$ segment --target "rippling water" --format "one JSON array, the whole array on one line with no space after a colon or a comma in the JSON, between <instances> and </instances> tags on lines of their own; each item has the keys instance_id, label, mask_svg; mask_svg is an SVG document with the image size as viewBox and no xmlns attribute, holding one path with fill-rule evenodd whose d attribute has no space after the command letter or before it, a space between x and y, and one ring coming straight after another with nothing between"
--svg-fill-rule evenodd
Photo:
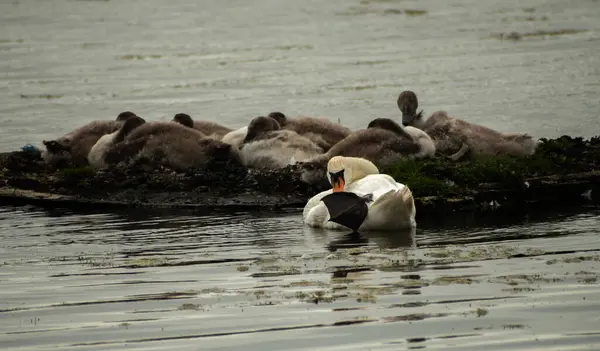
<instances>
[{"instance_id":1,"label":"rippling water","mask_svg":"<svg viewBox=\"0 0 600 351\"><path fill-rule=\"evenodd\" d=\"M600 219L598 209L526 215L516 218L464 218L419 224L415 242L410 235L373 235L366 247L334 250L330 246L340 235L303 228L298 211L271 213L132 212L122 213L79 213L23 207L0 207L0 343L3 349L134 349L359 350L438 349L476 350L535 349L600 349L598 226ZM478 0L218 1L207 0L49 1L19 0L0 3L0 150L8 151L63 134L93 119L111 118L128 109L148 119L166 119L179 112L237 127L246 124L250 118L276 110L288 113L326 116L354 128L364 127L372 117L398 116L395 100L401 89L415 89L427 114L443 108L452 114L505 131L525 131L539 138L567 134L588 137L600 134L597 121L600 91L600 3L596 0L532 0L527 2Z\"/></svg>"},{"instance_id":2,"label":"rippling water","mask_svg":"<svg viewBox=\"0 0 600 351\"><path fill-rule=\"evenodd\" d=\"M600 218L597 211L565 214L558 220L527 219L501 225L476 223L454 229L426 223L416 234L416 249L409 236L404 240L379 234L366 247L334 250L328 245L336 235L304 228L298 213L234 213L208 216L191 213L129 213L97 214L18 207L0 210L0 282L0 341L4 349L123 349L199 349L247 349L251 350L314 349L325 350L470 349L596 349L600 347L599 318Z\"/></svg>"}]
</instances>

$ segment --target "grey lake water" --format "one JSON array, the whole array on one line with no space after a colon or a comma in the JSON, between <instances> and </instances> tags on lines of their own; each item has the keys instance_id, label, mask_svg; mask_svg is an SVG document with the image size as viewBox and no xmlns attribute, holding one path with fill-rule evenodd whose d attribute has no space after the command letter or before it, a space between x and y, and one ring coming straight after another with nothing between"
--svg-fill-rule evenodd
<instances>
[{"instance_id":1,"label":"grey lake water","mask_svg":"<svg viewBox=\"0 0 600 351\"><path fill-rule=\"evenodd\" d=\"M418 225L416 232L371 234L364 246L336 249L331 246L345 235L303 227L300 208L283 212L157 211L102 212L6 205L0 208L0 350L101 350L124 349L163 350L508 350L600 350L600 209L591 207L514 215L458 216ZM253 117L274 111L327 117L353 128L362 128L374 117L397 117L396 96L404 89L415 90L426 114L438 110L506 132L523 131L540 138L564 135L591 137L600 134L600 1L594 0L423 0L241 1L141 0L105 1L45 0L8 0L0 4L0 151L10 151L61 135L91 120L112 118L128 109L150 120L168 120L178 111L233 127L245 125Z\"/></svg>"}]
</instances>

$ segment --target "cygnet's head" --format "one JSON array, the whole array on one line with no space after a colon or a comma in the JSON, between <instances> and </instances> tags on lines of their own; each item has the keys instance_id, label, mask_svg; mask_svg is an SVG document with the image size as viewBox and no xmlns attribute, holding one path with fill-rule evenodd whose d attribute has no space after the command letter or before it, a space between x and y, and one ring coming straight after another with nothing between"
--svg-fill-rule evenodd
<instances>
[{"instance_id":1,"label":"cygnet's head","mask_svg":"<svg viewBox=\"0 0 600 351\"><path fill-rule=\"evenodd\" d=\"M57 139L48 141L44 140L43 143L46 149L42 151L42 157L46 163L52 166L59 167L71 165L73 158L71 153L72 149L72 140L68 137L62 137Z\"/></svg>"},{"instance_id":2,"label":"cygnet's head","mask_svg":"<svg viewBox=\"0 0 600 351\"><path fill-rule=\"evenodd\" d=\"M387 118L377 118L373 120L368 124L367 128L378 128L388 130L400 135L404 135L405 133L404 129L397 123L391 119Z\"/></svg>"},{"instance_id":3,"label":"cygnet's head","mask_svg":"<svg viewBox=\"0 0 600 351\"><path fill-rule=\"evenodd\" d=\"M180 124L187 127L192 128L194 127L194 122L192 118L188 114L182 113L178 113L173 117L172 121Z\"/></svg>"},{"instance_id":4,"label":"cygnet's head","mask_svg":"<svg viewBox=\"0 0 600 351\"><path fill-rule=\"evenodd\" d=\"M127 120L126 120L121 129L122 130L127 134L147 122L144 119L138 116L136 116Z\"/></svg>"},{"instance_id":5,"label":"cygnet's head","mask_svg":"<svg viewBox=\"0 0 600 351\"><path fill-rule=\"evenodd\" d=\"M137 117L138 116L134 113L130 111L126 111L122 112L117 116L116 121L125 121L132 118Z\"/></svg>"},{"instance_id":6,"label":"cygnet's head","mask_svg":"<svg viewBox=\"0 0 600 351\"><path fill-rule=\"evenodd\" d=\"M305 183L309 184L314 185L320 188L325 189L330 185L326 176L327 159L323 157L319 157L308 161L298 162L295 164L300 174L301 180Z\"/></svg>"},{"instance_id":7,"label":"cygnet's head","mask_svg":"<svg viewBox=\"0 0 600 351\"><path fill-rule=\"evenodd\" d=\"M113 140L114 144L124 140L124 138L128 135L134 130L145 123L146 123L144 119L138 116L134 117L126 120L121 127Z\"/></svg>"},{"instance_id":8,"label":"cygnet's head","mask_svg":"<svg viewBox=\"0 0 600 351\"><path fill-rule=\"evenodd\" d=\"M247 133L242 143L242 145L252 141L258 139L263 135L271 131L280 130L280 126L278 122L272 118L268 117L260 116L253 119L248 126Z\"/></svg>"},{"instance_id":9,"label":"cygnet's head","mask_svg":"<svg viewBox=\"0 0 600 351\"><path fill-rule=\"evenodd\" d=\"M43 144L46 148L48 152L56 153L65 152L70 152L71 150L71 140L67 138L62 138L60 139L47 141L45 140L44 139Z\"/></svg>"},{"instance_id":10,"label":"cygnet's head","mask_svg":"<svg viewBox=\"0 0 600 351\"><path fill-rule=\"evenodd\" d=\"M267 116L269 117L277 121L277 122L280 126L284 126L286 123L287 118L283 113L279 112L272 112Z\"/></svg>"},{"instance_id":11,"label":"cygnet's head","mask_svg":"<svg viewBox=\"0 0 600 351\"><path fill-rule=\"evenodd\" d=\"M351 183L371 174L379 174L378 168L370 161L366 159L354 157L334 156L329 161L327 165L327 177L332 187L334 192L344 191L345 185Z\"/></svg>"},{"instance_id":12,"label":"cygnet's head","mask_svg":"<svg viewBox=\"0 0 600 351\"><path fill-rule=\"evenodd\" d=\"M421 116L421 113L417 113L418 105L418 100L416 94L411 91L407 90L402 92L401 92L397 100L398 107L402 113L402 124L405 126L412 125L417 118L418 120Z\"/></svg>"}]
</instances>

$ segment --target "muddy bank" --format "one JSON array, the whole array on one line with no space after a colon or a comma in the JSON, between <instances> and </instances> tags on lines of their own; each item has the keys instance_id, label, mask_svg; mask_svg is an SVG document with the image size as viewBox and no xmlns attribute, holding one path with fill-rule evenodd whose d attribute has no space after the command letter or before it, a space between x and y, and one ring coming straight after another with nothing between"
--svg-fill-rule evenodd
<instances>
[{"instance_id":1,"label":"muddy bank","mask_svg":"<svg viewBox=\"0 0 600 351\"><path fill-rule=\"evenodd\" d=\"M191 170L185 173L179 173L165 168L157 169L143 165L132 168L123 168L117 167L108 171L97 172L90 167L70 168L55 170L49 168L34 154L20 151L0 155L1 181L0 196L13 201L20 199L26 202L60 202L66 204L76 203L105 206L158 207L279 207L302 206L307 198L322 189L305 183L300 180L300 174L291 167L279 171L251 170L232 162L216 162L201 170Z\"/></svg>"},{"instance_id":2,"label":"muddy bank","mask_svg":"<svg viewBox=\"0 0 600 351\"><path fill-rule=\"evenodd\" d=\"M108 171L96 172L88 167L53 170L47 167L36 153L19 151L0 154L0 197L4 203L48 203L68 206L119 207L164 207L197 208L208 207L239 208L267 208L302 207L310 197L327 188L326 184L310 185L301 181L300 169L292 166L278 171L250 170L239 165L223 161L212 164L205 169L179 173L166 169L155 169L143 165L133 169L117 168ZM521 210L525 207L551 207L570 206L595 202L600 182L600 137L586 140L564 136L553 140L542 140L537 154L533 157L521 158L496 157L456 163L440 157L427 160L402 162L391 169L382 170L412 188L420 215L435 214L460 211L504 211Z\"/></svg>"}]
</instances>

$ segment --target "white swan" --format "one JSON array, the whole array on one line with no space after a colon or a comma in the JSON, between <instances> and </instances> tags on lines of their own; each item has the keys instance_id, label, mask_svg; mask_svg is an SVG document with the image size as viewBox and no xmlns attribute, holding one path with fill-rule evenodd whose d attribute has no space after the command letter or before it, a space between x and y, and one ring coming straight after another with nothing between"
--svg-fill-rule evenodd
<instances>
[{"instance_id":1,"label":"white swan","mask_svg":"<svg viewBox=\"0 0 600 351\"><path fill-rule=\"evenodd\" d=\"M368 202L368 215L358 231L400 230L399 229L416 227L415 217L416 211L413 197L409 187L395 181L390 175L380 174L376 166L371 162L362 158L335 156L328 161L327 168L327 178L334 188L317 194L308 201L303 210L303 220L308 226L339 230L347 228L329 221L330 216L327 208L321 199L325 196L335 191L343 191L352 192L360 196L372 194L372 202Z\"/></svg>"}]
</instances>

